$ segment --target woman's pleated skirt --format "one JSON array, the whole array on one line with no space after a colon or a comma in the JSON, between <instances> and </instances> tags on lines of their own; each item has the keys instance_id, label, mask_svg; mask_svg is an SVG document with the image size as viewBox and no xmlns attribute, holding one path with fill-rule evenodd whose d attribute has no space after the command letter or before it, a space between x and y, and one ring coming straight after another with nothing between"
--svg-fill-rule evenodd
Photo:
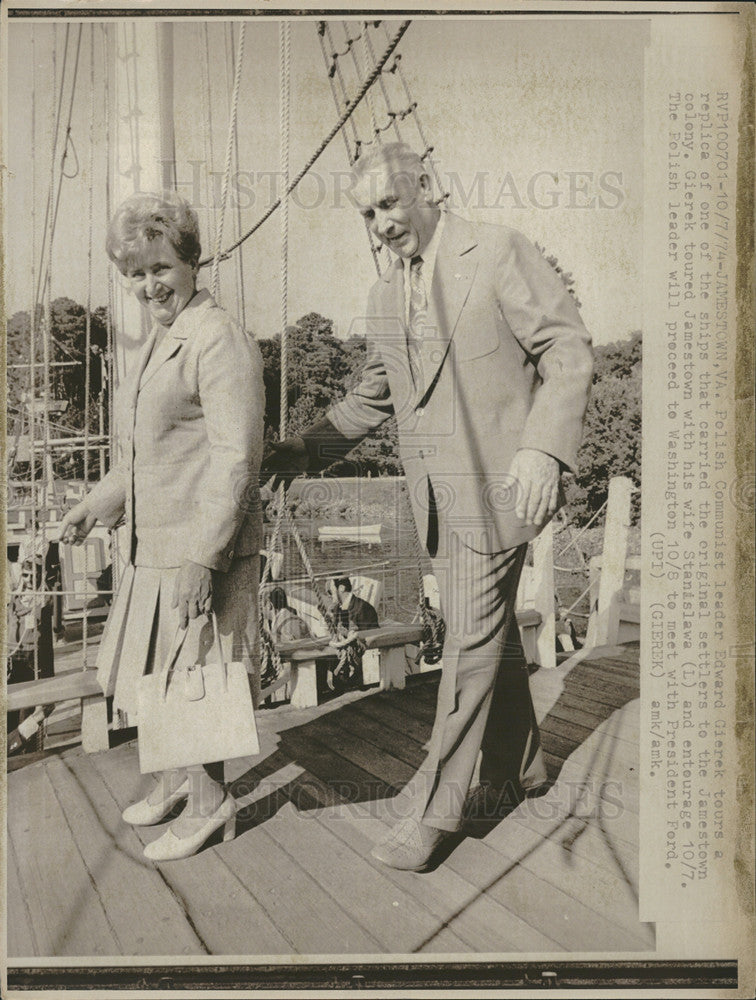
<instances>
[{"instance_id":1,"label":"woman's pleated skirt","mask_svg":"<svg viewBox=\"0 0 756 1000\"><path fill-rule=\"evenodd\" d=\"M137 690L139 678L146 673L156 672L164 667L178 630L178 611L173 606L174 589L179 568L161 569L129 564L126 568L100 643L97 660L98 679L106 695L113 697L113 717L115 729L137 725ZM254 705L259 703L258 601L259 570L259 555L235 558L227 573L212 572L213 606L217 617L224 660L245 662L250 678ZM191 622L176 664L204 662L214 643L212 625L207 616L203 615Z\"/></svg>"}]
</instances>

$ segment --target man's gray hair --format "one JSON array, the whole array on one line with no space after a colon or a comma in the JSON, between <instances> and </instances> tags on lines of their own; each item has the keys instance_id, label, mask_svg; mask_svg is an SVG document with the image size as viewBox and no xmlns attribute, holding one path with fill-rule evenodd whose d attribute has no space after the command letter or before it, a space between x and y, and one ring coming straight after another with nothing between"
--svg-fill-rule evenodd
<instances>
[{"instance_id":1,"label":"man's gray hair","mask_svg":"<svg viewBox=\"0 0 756 1000\"><path fill-rule=\"evenodd\" d=\"M417 180L420 176L429 174L422 157L411 148L406 142L393 142L377 146L361 156L353 166L354 179L358 181L367 174L372 171L385 166L392 168L394 172L407 174Z\"/></svg>"}]
</instances>

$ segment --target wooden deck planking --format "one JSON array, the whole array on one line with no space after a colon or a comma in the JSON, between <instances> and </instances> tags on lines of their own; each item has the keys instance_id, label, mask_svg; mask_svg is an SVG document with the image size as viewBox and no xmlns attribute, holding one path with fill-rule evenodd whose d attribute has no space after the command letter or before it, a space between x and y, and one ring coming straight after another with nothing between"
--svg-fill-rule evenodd
<instances>
[{"instance_id":1,"label":"wooden deck planking","mask_svg":"<svg viewBox=\"0 0 756 1000\"><path fill-rule=\"evenodd\" d=\"M451 854L446 864L485 891L492 897L508 904L517 912L527 913L529 921L534 922L547 935L569 952L638 950L643 945L635 944L628 948L628 933L606 920L604 916L582 902L585 891L577 898L525 867L515 859L509 859L483 842L467 839Z\"/></svg>"},{"instance_id":2,"label":"wooden deck planking","mask_svg":"<svg viewBox=\"0 0 756 1000\"><path fill-rule=\"evenodd\" d=\"M344 805L322 809L319 816L321 823L363 856L379 872L393 883L411 894L447 927L479 952L494 952L543 949L551 950L557 947L555 943L499 903L489 898L445 865L440 865L435 871L422 874L394 871L372 860L369 853L373 845L388 832L392 823L371 814L364 804ZM323 807L328 800L327 789L311 785L308 790Z\"/></svg>"},{"instance_id":3,"label":"wooden deck planking","mask_svg":"<svg viewBox=\"0 0 756 1000\"><path fill-rule=\"evenodd\" d=\"M566 853L560 843L551 837L545 837L519 824L512 818L511 822L498 824L485 838L484 843L500 854L508 861L519 865L575 898L598 914L601 919L611 922L642 946L650 947L654 944L642 932L637 916L637 896L633 888L618 870L612 873L589 858Z\"/></svg>"},{"instance_id":4,"label":"wooden deck planking","mask_svg":"<svg viewBox=\"0 0 756 1000\"><path fill-rule=\"evenodd\" d=\"M132 827L121 821L121 810L88 755L80 754L58 759L52 758L47 765L73 834L82 853L90 880L96 887L119 945L118 954L131 955L196 955L206 953L202 943L185 919L184 911L176 897L169 891L159 871L142 856L143 844Z\"/></svg>"},{"instance_id":5,"label":"wooden deck planking","mask_svg":"<svg viewBox=\"0 0 756 1000\"><path fill-rule=\"evenodd\" d=\"M140 776L133 742L87 758L77 747L12 774L9 795L30 782L16 779L34 767L49 773L60 789L56 803L78 861L76 884L88 891L87 912L107 911L111 936L125 954L332 954L437 952L642 950L653 946L652 928L637 921L638 820L637 741L638 648L603 661L585 660L569 670L538 671L531 680L538 716L543 719L543 745L557 783L544 798L526 801L482 841L467 838L434 873L420 875L390 871L368 857L371 846L401 814L402 788L422 759L434 716L438 674L426 674L412 680L405 691L355 692L305 711L284 706L258 714L262 754L256 759L230 762L226 771L239 805L239 837L229 844L208 848L195 858L155 867L141 858L141 847L164 828L133 830L122 825L119 812L150 784ZM77 954L64 939L63 950L49 951L61 928L49 928L35 941L36 915L30 906L30 918L20 918L14 944L18 954ZM142 924L156 924L154 950L138 951L141 927L127 929L146 894L152 904ZM8 896L17 910L29 865L11 843L19 888ZM132 879L125 897L116 899L118 886L129 880L129 865L136 865L145 883ZM113 866L97 864L109 852L119 855ZM169 924L176 940L166 947Z\"/></svg>"},{"instance_id":6,"label":"wooden deck planking","mask_svg":"<svg viewBox=\"0 0 756 1000\"><path fill-rule=\"evenodd\" d=\"M276 929L265 910L220 858L218 853L227 846L206 848L194 857L156 866L161 877L184 911L184 917L202 944L203 951L209 954L242 955L253 953L267 955L291 953L291 944L281 932ZM95 764L121 809L135 798L135 790L144 784L136 766L136 756L133 745L116 749L131 752L119 754L115 751L96 755ZM163 832L164 826L150 827L133 827L134 832L144 846Z\"/></svg>"},{"instance_id":7,"label":"wooden deck planking","mask_svg":"<svg viewBox=\"0 0 756 1000\"><path fill-rule=\"evenodd\" d=\"M9 836L6 842L6 913L10 918L6 920L7 928L7 954L11 956L30 957L39 954L34 928L19 879L19 860Z\"/></svg>"},{"instance_id":8,"label":"wooden deck planking","mask_svg":"<svg viewBox=\"0 0 756 1000\"><path fill-rule=\"evenodd\" d=\"M289 802L268 824L268 833L290 853L301 857L303 835L306 839L306 849L310 873L322 888L362 927L369 927L387 953L413 953L424 938L438 930L438 921L406 891L396 886L362 856L336 837L316 817L304 822L295 822L301 817ZM469 950L467 945L451 931L441 928L437 950L455 953Z\"/></svg>"},{"instance_id":9,"label":"wooden deck planking","mask_svg":"<svg viewBox=\"0 0 756 1000\"><path fill-rule=\"evenodd\" d=\"M393 734L394 740L398 735L421 746L430 738L432 723L418 719L391 702L385 697L379 698L371 697L355 702L355 711L362 718L377 722L388 734Z\"/></svg>"},{"instance_id":10,"label":"wooden deck planking","mask_svg":"<svg viewBox=\"0 0 756 1000\"><path fill-rule=\"evenodd\" d=\"M381 953L383 949L379 941L346 913L340 903L324 891L302 864L301 852L294 856L283 848L276 837L267 831L267 823L249 830L224 848L223 859L237 874L250 893L263 902L272 922L285 932L291 943L291 952L298 954L326 954L330 953L359 954Z\"/></svg>"},{"instance_id":11,"label":"wooden deck planking","mask_svg":"<svg viewBox=\"0 0 756 1000\"><path fill-rule=\"evenodd\" d=\"M36 947L41 955L109 955L118 953L118 943L110 928L107 914L89 876L51 782L45 762L39 762L14 774L14 807L8 809L8 830L18 867L18 879L34 930Z\"/></svg>"}]
</instances>

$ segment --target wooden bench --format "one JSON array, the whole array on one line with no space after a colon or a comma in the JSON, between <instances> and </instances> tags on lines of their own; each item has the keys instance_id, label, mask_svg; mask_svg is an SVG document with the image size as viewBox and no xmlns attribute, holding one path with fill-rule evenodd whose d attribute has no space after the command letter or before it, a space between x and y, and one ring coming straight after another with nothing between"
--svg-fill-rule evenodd
<instances>
[{"instance_id":1,"label":"wooden bench","mask_svg":"<svg viewBox=\"0 0 756 1000\"><path fill-rule=\"evenodd\" d=\"M378 681L380 689L395 688L404 688L406 668L405 644L420 642L422 634L422 624L388 624L376 629L362 631L358 634L364 641L367 648L363 658L363 677L366 683ZM290 665L290 694L291 706L299 708L312 707L318 704L317 679L317 665L319 661L336 658L339 651L331 645L328 635L317 638L281 643L279 650L282 661Z\"/></svg>"},{"instance_id":2,"label":"wooden bench","mask_svg":"<svg viewBox=\"0 0 756 1000\"><path fill-rule=\"evenodd\" d=\"M98 681L95 669L63 672L48 678L44 678L7 685L7 712L34 708L39 705L47 705L76 700L81 700L82 719L81 728L83 749L89 753L107 749L109 744L106 699Z\"/></svg>"}]
</instances>

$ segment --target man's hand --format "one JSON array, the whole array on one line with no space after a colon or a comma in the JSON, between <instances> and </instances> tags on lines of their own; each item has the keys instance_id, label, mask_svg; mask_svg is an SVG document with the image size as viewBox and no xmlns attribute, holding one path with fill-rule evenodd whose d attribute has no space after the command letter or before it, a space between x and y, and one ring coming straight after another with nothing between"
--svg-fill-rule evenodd
<instances>
[{"instance_id":1,"label":"man's hand","mask_svg":"<svg viewBox=\"0 0 756 1000\"><path fill-rule=\"evenodd\" d=\"M270 487L274 492L281 482L287 490L294 478L306 472L308 464L308 456L303 439L297 435L277 443L270 443L268 451L264 457L261 468L261 478L264 482L273 477Z\"/></svg>"},{"instance_id":2,"label":"man's hand","mask_svg":"<svg viewBox=\"0 0 756 1000\"><path fill-rule=\"evenodd\" d=\"M97 519L95 514L91 512L86 501L82 501L66 513L61 523L59 541L67 544L81 545L96 523Z\"/></svg>"},{"instance_id":3,"label":"man's hand","mask_svg":"<svg viewBox=\"0 0 756 1000\"><path fill-rule=\"evenodd\" d=\"M557 508L560 473L558 460L543 452L534 449L524 448L517 451L510 467L510 475L518 481L517 498L515 511L518 517L526 523L540 528L546 518L554 514Z\"/></svg>"},{"instance_id":4,"label":"man's hand","mask_svg":"<svg viewBox=\"0 0 756 1000\"><path fill-rule=\"evenodd\" d=\"M180 627L186 628L190 618L195 619L202 614L209 614L212 608L212 574L209 568L193 562L187 562L181 568L177 576L173 595L172 606L178 609Z\"/></svg>"}]
</instances>

